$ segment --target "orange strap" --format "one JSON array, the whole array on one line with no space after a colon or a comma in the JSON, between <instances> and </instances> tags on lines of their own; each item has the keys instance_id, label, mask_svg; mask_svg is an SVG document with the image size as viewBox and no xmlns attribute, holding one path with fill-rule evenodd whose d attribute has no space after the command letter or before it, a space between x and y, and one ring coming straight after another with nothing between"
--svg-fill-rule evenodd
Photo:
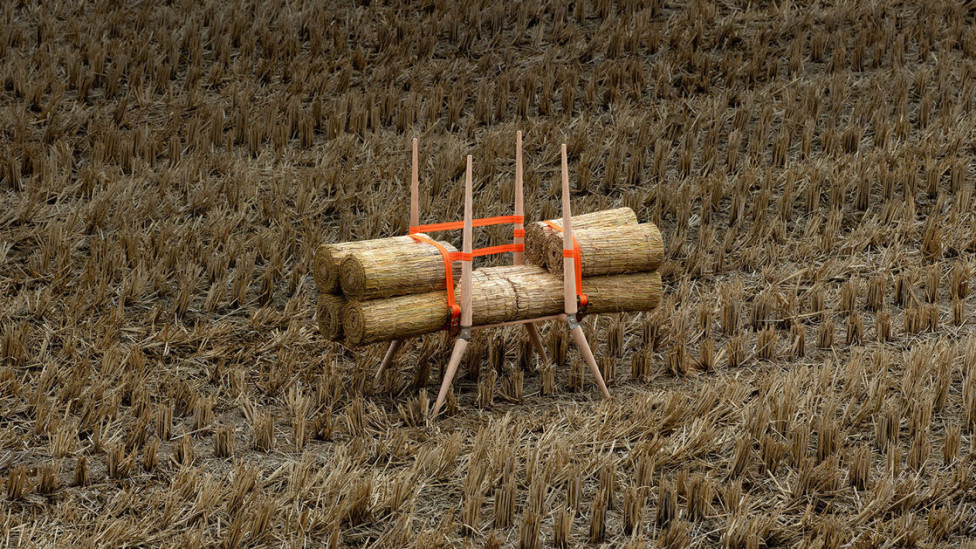
<instances>
[{"instance_id":1,"label":"orange strap","mask_svg":"<svg viewBox=\"0 0 976 549\"><path fill-rule=\"evenodd\" d=\"M452 314L450 325L455 325L458 321L461 311L455 300L452 261L457 252L449 252L444 246L433 240L420 235L410 234L414 240L432 245L440 252L443 259L446 281L447 302Z\"/></svg>"},{"instance_id":2,"label":"orange strap","mask_svg":"<svg viewBox=\"0 0 976 549\"><path fill-rule=\"evenodd\" d=\"M520 252L524 251L524 244L511 244L507 245L502 245L476 249L471 253L472 257L479 257L510 252Z\"/></svg>"},{"instance_id":3,"label":"orange strap","mask_svg":"<svg viewBox=\"0 0 976 549\"><path fill-rule=\"evenodd\" d=\"M585 307L588 303L588 296L582 292L582 278L581 255L581 249L577 239L574 234L573 239L573 249L569 250L563 249L562 256L568 258L570 257L574 259L575 273L576 293L580 307ZM557 232L562 232L562 227L554 222L548 220L543 222Z\"/></svg>"},{"instance_id":4,"label":"orange strap","mask_svg":"<svg viewBox=\"0 0 976 549\"><path fill-rule=\"evenodd\" d=\"M435 232L462 229L464 224L463 220L462 221L449 222L423 225L413 226L409 228L410 234L425 232ZM481 227L494 225L524 223L524 216L499 216L487 218L474 219L472 222L472 227Z\"/></svg>"},{"instance_id":5,"label":"orange strap","mask_svg":"<svg viewBox=\"0 0 976 549\"><path fill-rule=\"evenodd\" d=\"M479 257L510 252L524 252L524 244L511 244L475 249L471 253L457 252L450 252L443 246L435 241L416 233L463 229L464 221L442 223L413 226L409 228L410 237L419 242L430 244L437 248L443 258L446 282L447 300L452 316L450 326L456 326L462 309L456 304L452 261L472 261L474 257ZM473 220L472 227L479 227L511 223L516 224L524 222L524 216L498 216ZM524 230L515 229L514 237L524 237ZM577 286L582 285L578 282Z\"/></svg>"}]
</instances>

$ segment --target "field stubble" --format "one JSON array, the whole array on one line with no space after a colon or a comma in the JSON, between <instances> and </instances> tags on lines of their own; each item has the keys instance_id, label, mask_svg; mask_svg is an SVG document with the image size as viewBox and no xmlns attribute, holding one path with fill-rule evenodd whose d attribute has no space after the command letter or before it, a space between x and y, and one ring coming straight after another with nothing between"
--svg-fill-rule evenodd
<instances>
[{"instance_id":1,"label":"field stubble","mask_svg":"<svg viewBox=\"0 0 976 549\"><path fill-rule=\"evenodd\" d=\"M290 3L6 3L0 10L0 472L4 502L0 539L12 546L457 546L571 547L581 544L684 546L957 546L973 539L976 408L976 344L970 288L975 247L973 144L976 29L970 8L949 2L734 5L706 2L595 2L427 3L406 7ZM383 380L371 381L382 348L351 354L321 337L314 323L313 251L322 243L405 234L410 137L421 136L422 221L459 219L464 154L474 154L479 216L510 214L512 199L514 131L525 131L527 210L535 221L558 216L558 144L569 144L577 213L627 205L663 232L665 297L654 314L591 317L584 323L615 398L600 402L561 326L544 332L558 366L538 369L520 330L498 330L476 338L445 417L430 422L428 395L449 348L441 334L413 342ZM479 245L504 243L511 234L496 227L479 232Z\"/></svg>"}]
</instances>

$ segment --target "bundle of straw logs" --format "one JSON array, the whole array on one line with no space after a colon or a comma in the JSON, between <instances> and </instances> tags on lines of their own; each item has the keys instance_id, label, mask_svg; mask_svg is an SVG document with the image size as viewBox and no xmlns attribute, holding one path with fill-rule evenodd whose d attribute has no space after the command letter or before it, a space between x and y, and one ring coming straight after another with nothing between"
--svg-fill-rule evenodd
<instances>
[{"instance_id":1,"label":"bundle of straw logs","mask_svg":"<svg viewBox=\"0 0 976 549\"><path fill-rule=\"evenodd\" d=\"M314 263L314 275L320 294L316 314L321 332L332 340L355 346L413 337L442 330L450 324L443 259L438 248L403 236L385 239L319 246ZM663 238L654 224L638 224L635 213L628 207L575 216L572 223L581 254L583 292L588 296L585 314L649 311L655 308L662 298L662 281L658 269L664 258ZM556 229L543 222L526 225L525 254L535 264L479 268L472 273L472 324L478 326L517 321L561 314L564 310L563 268L561 220L553 220ZM460 265L455 263L453 268L456 302L461 304ZM449 243L439 242L449 251L456 251Z\"/></svg>"},{"instance_id":2,"label":"bundle of straw logs","mask_svg":"<svg viewBox=\"0 0 976 549\"><path fill-rule=\"evenodd\" d=\"M383 297L416 294L446 289L446 281L442 256L435 247L418 242L409 236L400 236L373 240L320 245L316 251L312 271L319 294L316 313L320 331L332 341L345 341L344 316L350 299L362 300ZM457 251L449 242L438 242L450 252Z\"/></svg>"}]
</instances>

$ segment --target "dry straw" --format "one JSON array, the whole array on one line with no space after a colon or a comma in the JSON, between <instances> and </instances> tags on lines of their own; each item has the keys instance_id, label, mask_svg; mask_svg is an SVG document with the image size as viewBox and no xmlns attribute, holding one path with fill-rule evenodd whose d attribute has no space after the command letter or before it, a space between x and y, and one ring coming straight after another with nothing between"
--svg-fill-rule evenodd
<instances>
[{"instance_id":1,"label":"dry straw","mask_svg":"<svg viewBox=\"0 0 976 549\"><path fill-rule=\"evenodd\" d=\"M619 227L625 225L637 225L637 216L631 208L618 208L579 215L575 215L571 218L574 234L581 229ZM545 266L549 255L548 243L549 235L557 234L559 249L563 248L560 233L544 222L535 222L525 226L525 250L526 258L535 265ZM553 219L548 221L561 228L562 219ZM562 263L561 259L558 263Z\"/></svg>"},{"instance_id":2,"label":"dry straw","mask_svg":"<svg viewBox=\"0 0 976 549\"><path fill-rule=\"evenodd\" d=\"M343 315L343 327L347 342L351 345L362 345L395 339L402 339L435 332L447 326L451 316L451 312L447 305L446 292L432 292L370 301L349 301Z\"/></svg>"},{"instance_id":3,"label":"dry straw","mask_svg":"<svg viewBox=\"0 0 976 549\"><path fill-rule=\"evenodd\" d=\"M343 293L349 299L364 300L422 293L445 289L446 285L444 261L441 253L435 246L425 243L411 240L397 245L362 249L350 251L340 264L340 284ZM449 253L458 251L449 242L439 242ZM455 269L455 283L460 275L459 270Z\"/></svg>"},{"instance_id":4,"label":"dry straw","mask_svg":"<svg viewBox=\"0 0 976 549\"><path fill-rule=\"evenodd\" d=\"M344 296L320 293L317 299L316 318L320 332L331 341L341 341L344 335L342 324L346 300Z\"/></svg>"},{"instance_id":5,"label":"dry straw","mask_svg":"<svg viewBox=\"0 0 976 549\"><path fill-rule=\"evenodd\" d=\"M660 230L652 222L638 225L626 225L608 228L594 228L579 230L574 229L573 234L579 244L582 274L587 277L658 270L664 258L664 245ZM562 274L564 262L562 261L563 245L561 236L557 234L550 234L546 241L547 267L553 274Z\"/></svg>"},{"instance_id":6,"label":"dry straw","mask_svg":"<svg viewBox=\"0 0 976 549\"><path fill-rule=\"evenodd\" d=\"M474 326L560 314L563 310L563 279L536 267L527 266L484 270L473 274L472 311ZM347 342L352 346L411 337L437 331L447 326L450 316L444 292L434 292L372 301L349 301L345 311L343 324ZM590 300L585 313L592 314L646 311L653 310L660 301L663 289L660 273L652 272L589 278L584 279L584 289Z\"/></svg>"}]
</instances>

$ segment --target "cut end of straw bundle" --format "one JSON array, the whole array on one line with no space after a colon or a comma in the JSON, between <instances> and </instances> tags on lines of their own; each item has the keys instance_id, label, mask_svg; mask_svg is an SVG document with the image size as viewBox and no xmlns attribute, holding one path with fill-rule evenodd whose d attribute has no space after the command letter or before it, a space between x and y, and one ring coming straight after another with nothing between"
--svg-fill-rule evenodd
<instances>
[{"instance_id":1,"label":"cut end of straw bundle","mask_svg":"<svg viewBox=\"0 0 976 549\"><path fill-rule=\"evenodd\" d=\"M332 341L341 341L343 338L343 313L346 303L346 299L342 296L327 294L319 294L317 304L316 317L320 331L326 337Z\"/></svg>"}]
</instances>

